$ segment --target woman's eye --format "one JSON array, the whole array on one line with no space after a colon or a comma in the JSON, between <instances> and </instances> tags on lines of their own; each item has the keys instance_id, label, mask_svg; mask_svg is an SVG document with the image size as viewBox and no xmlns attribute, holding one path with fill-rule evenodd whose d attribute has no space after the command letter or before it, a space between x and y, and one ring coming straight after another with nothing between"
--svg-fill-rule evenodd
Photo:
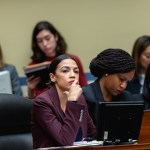
<instances>
[{"instance_id":1,"label":"woman's eye","mask_svg":"<svg viewBox=\"0 0 150 150\"><path fill-rule=\"evenodd\" d=\"M50 40L50 37L48 37L44 38L48 41Z\"/></svg>"},{"instance_id":2,"label":"woman's eye","mask_svg":"<svg viewBox=\"0 0 150 150\"><path fill-rule=\"evenodd\" d=\"M122 82L126 82L128 85L129 82L130 81L124 78L121 78L120 76L120 81Z\"/></svg>"},{"instance_id":3,"label":"woman's eye","mask_svg":"<svg viewBox=\"0 0 150 150\"><path fill-rule=\"evenodd\" d=\"M149 59L150 57L150 55L144 55L147 56L145 57Z\"/></svg>"},{"instance_id":4,"label":"woman's eye","mask_svg":"<svg viewBox=\"0 0 150 150\"><path fill-rule=\"evenodd\" d=\"M150 58L150 54L148 53L144 53L141 55L144 55L148 60Z\"/></svg>"},{"instance_id":5,"label":"woman's eye","mask_svg":"<svg viewBox=\"0 0 150 150\"><path fill-rule=\"evenodd\" d=\"M40 39L36 41L38 42L36 43L41 43L43 41Z\"/></svg>"},{"instance_id":6,"label":"woman's eye","mask_svg":"<svg viewBox=\"0 0 150 150\"><path fill-rule=\"evenodd\" d=\"M122 81L125 81L125 79L120 77L121 82Z\"/></svg>"},{"instance_id":7,"label":"woman's eye","mask_svg":"<svg viewBox=\"0 0 150 150\"><path fill-rule=\"evenodd\" d=\"M62 70L63 74L64 73L68 72L68 70Z\"/></svg>"},{"instance_id":8,"label":"woman's eye","mask_svg":"<svg viewBox=\"0 0 150 150\"><path fill-rule=\"evenodd\" d=\"M77 70L73 71L77 74L79 74L79 70Z\"/></svg>"}]
</instances>

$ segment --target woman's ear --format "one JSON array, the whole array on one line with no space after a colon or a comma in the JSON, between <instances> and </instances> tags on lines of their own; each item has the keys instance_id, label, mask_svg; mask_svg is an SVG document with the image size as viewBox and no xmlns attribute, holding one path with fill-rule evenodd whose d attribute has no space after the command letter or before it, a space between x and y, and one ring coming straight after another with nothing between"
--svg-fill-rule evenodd
<instances>
[{"instance_id":1,"label":"woman's ear","mask_svg":"<svg viewBox=\"0 0 150 150\"><path fill-rule=\"evenodd\" d=\"M56 78L54 74L52 73L50 73L49 76L51 81L54 82L56 81Z\"/></svg>"}]
</instances>

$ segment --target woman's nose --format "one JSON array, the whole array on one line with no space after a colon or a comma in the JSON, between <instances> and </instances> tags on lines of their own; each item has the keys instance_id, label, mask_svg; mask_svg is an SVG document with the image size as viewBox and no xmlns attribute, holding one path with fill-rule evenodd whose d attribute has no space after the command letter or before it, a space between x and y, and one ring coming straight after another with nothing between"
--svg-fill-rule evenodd
<instances>
[{"instance_id":1,"label":"woman's nose","mask_svg":"<svg viewBox=\"0 0 150 150\"><path fill-rule=\"evenodd\" d=\"M121 83L120 87L123 89L125 89L127 86L127 82L125 81Z\"/></svg>"},{"instance_id":2,"label":"woman's nose","mask_svg":"<svg viewBox=\"0 0 150 150\"><path fill-rule=\"evenodd\" d=\"M73 77L71 76L75 77L75 75L74 71L70 71L70 76Z\"/></svg>"},{"instance_id":3,"label":"woman's nose","mask_svg":"<svg viewBox=\"0 0 150 150\"><path fill-rule=\"evenodd\" d=\"M47 45L47 41L45 40L43 40L43 44L44 46Z\"/></svg>"}]
</instances>

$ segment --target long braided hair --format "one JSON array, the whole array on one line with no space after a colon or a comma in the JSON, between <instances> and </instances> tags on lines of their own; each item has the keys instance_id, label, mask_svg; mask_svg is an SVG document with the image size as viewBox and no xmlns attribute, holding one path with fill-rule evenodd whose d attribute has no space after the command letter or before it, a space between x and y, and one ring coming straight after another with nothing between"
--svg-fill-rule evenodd
<instances>
[{"instance_id":1,"label":"long braided hair","mask_svg":"<svg viewBox=\"0 0 150 150\"><path fill-rule=\"evenodd\" d=\"M125 51L121 49L106 49L97 55L91 62L89 67L92 75L93 74L96 77L100 78L105 74L124 73L131 72L129 71L135 70L135 65L134 61L130 55Z\"/></svg>"}]
</instances>

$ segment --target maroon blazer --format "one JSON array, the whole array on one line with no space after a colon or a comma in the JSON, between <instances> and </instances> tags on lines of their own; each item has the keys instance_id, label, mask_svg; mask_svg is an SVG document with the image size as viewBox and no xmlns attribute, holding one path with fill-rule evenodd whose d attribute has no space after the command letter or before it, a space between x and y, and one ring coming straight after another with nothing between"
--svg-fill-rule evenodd
<instances>
[{"instance_id":1,"label":"maroon blazer","mask_svg":"<svg viewBox=\"0 0 150 150\"><path fill-rule=\"evenodd\" d=\"M50 89L38 96L36 98L33 102L32 117L31 125L32 125L33 147L34 149L39 148L50 147L59 146L63 146L72 145L77 135L79 128L81 128L82 132L82 138L84 138L88 136L93 137L96 135L96 128L90 116L89 117L87 106L85 100L83 96L80 96L80 97L77 102L73 102L69 101L67 102L66 111L65 113L61 110L60 103L57 91L55 87L56 86L54 86L50 88Z\"/></svg>"}]
</instances>

